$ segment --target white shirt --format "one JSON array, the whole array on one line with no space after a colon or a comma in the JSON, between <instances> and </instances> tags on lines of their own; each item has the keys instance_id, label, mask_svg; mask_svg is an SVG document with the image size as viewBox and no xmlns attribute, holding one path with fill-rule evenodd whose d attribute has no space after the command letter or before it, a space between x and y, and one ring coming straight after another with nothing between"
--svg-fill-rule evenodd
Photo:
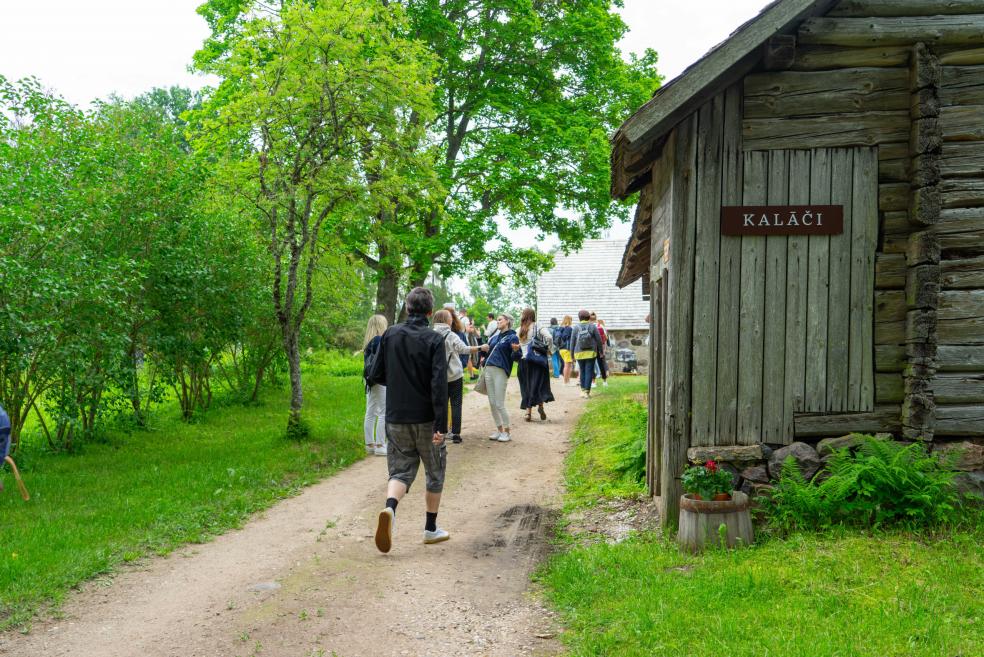
<instances>
[{"instance_id":1,"label":"white shirt","mask_svg":"<svg viewBox=\"0 0 984 657\"><path fill-rule=\"evenodd\" d=\"M491 338L497 330L497 320L490 320L486 327L485 331L485 335L487 338Z\"/></svg>"}]
</instances>

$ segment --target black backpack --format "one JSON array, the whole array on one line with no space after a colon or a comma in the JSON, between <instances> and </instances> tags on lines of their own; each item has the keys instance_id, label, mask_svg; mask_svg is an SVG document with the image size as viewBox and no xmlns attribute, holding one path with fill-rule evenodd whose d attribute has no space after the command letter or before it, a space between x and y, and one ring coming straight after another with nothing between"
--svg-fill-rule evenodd
<instances>
[{"instance_id":1,"label":"black backpack","mask_svg":"<svg viewBox=\"0 0 984 657\"><path fill-rule=\"evenodd\" d=\"M575 352L595 351L598 342L597 333L597 327L593 324L588 324L580 327L577 337L575 348Z\"/></svg>"},{"instance_id":2,"label":"black backpack","mask_svg":"<svg viewBox=\"0 0 984 657\"><path fill-rule=\"evenodd\" d=\"M363 377L367 390L371 387L369 381L369 377L380 350L381 338L375 338L364 348L364 360Z\"/></svg>"}]
</instances>

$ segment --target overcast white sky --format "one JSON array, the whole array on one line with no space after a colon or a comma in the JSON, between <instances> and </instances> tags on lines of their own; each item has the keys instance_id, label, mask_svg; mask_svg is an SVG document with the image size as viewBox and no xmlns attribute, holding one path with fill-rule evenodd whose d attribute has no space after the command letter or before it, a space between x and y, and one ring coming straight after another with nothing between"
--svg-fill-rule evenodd
<instances>
[{"instance_id":1,"label":"overcast white sky","mask_svg":"<svg viewBox=\"0 0 984 657\"><path fill-rule=\"evenodd\" d=\"M192 55L208 34L206 23L194 12L202 0L0 0L0 74L12 79L33 75L75 104L84 105L115 92L128 98L154 87L177 85L200 87L206 82L186 71ZM624 0L623 18L631 29L621 45L625 52L639 52L652 47L659 53L660 70L669 81L763 7L769 0ZM525 246L536 242L532 231L515 235L515 241ZM619 226L612 229L610 237L627 237L628 226Z\"/></svg>"}]
</instances>

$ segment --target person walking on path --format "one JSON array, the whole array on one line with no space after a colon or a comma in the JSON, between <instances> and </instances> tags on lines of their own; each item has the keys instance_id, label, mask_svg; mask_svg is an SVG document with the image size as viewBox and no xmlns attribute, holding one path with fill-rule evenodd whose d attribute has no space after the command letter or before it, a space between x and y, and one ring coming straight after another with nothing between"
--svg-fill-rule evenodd
<instances>
[{"instance_id":1,"label":"person walking on path","mask_svg":"<svg viewBox=\"0 0 984 657\"><path fill-rule=\"evenodd\" d=\"M364 341L363 355L364 359L364 369L363 373L366 389L366 410L364 420L364 436L366 452L385 457L387 453L387 446L385 427L386 397L386 386L381 384L371 385L368 378L373 361L378 353L381 337L387 329L388 321L384 315L374 315L368 320Z\"/></svg>"},{"instance_id":2,"label":"person walking on path","mask_svg":"<svg viewBox=\"0 0 984 657\"><path fill-rule=\"evenodd\" d=\"M434 313L434 330L443 337L448 366L448 390L451 412L449 437L453 444L458 444L462 442L461 434L463 390L463 378L464 374L458 356L468 356L479 351L479 347L466 345L452 329L452 314L446 309Z\"/></svg>"},{"instance_id":3,"label":"person walking on path","mask_svg":"<svg viewBox=\"0 0 984 657\"><path fill-rule=\"evenodd\" d=\"M607 349L609 345L609 338L604 327L604 320L598 319L596 314L592 312L589 320L596 325L600 338L600 351L596 359L595 370L595 378L601 377L603 381L603 385L607 387L608 383L609 368L607 362Z\"/></svg>"},{"instance_id":4,"label":"person walking on path","mask_svg":"<svg viewBox=\"0 0 984 657\"><path fill-rule=\"evenodd\" d=\"M518 359L520 349L518 336L512 328L512 317L503 313L497 320L497 330L490 340L488 346L488 353L483 372L491 413L498 430L489 436L490 440L495 440L508 443L511 439L509 416L505 403L506 389L514 361Z\"/></svg>"},{"instance_id":5,"label":"person walking on path","mask_svg":"<svg viewBox=\"0 0 984 657\"><path fill-rule=\"evenodd\" d=\"M571 316L566 315L563 319L557 333L556 341L563 366L562 374L565 386L569 385L570 381L573 362L571 351L572 321Z\"/></svg>"},{"instance_id":6,"label":"person walking on path","mask_svg":"<svg viewBox=\"0 0 984 657\"><path fill-rule=\"evenodd\" d=\"M547 420L544 404L555 401L550 388L549 357L552 340L550 333L546 328L539 327L536 322L535 311L531 308L525 308L522 313L518 335L521 355L518 367L518 375L521 393L521 409L526 410L525 421L532 421L532 410L536 406L541 420Z\"/></svg>"},{"instance_id":7,"label":"person walking on path","mask_svg":"<svg viewBox=\"0 0 984 657\"><path fill-rule=\"evenodd\" d=\"M560 327L558 321L555 317L550 319L550 325L549 329L551 337L551 352L550 357L552 368L552 378L559 379L563 368L563 363L559 352L558 339L558 334Z\"/></svg>"},{"instance_id":8,"label":"person walking on path","mask_svg":"<svg viewBox=\"0 0 984 657\"><path fill-rule=\"evenodd\" d=\"M428 319L433 311L434 300L430 290L417 286L405 298L408 317L404 323L389 328L382 337L368 377L370 385L387 385L386 412L386 431L389 441L387 461L389 475L386 505L379 515L375 535L375 545L384 554L391 550L396 509L415 479L422 461L426 477L426 517L423 536L424 543L431 544L449 540L450 534L436 525L445 477L446 461L446 447L443 433L446 429L448 400L447 363L443 337L429 327Z\"/></svg>"},{"instance_id":9,"label":"person walking on path","mask_svg":"<svg viewBox=\"0 0 984 657\"><path fill-rule=\"evenodd\" d=\"M571 347L574 359L577 363L580 375L581 396L585 398L589 397L594 373L595 360L601 349L601 341L596 325L590 322L590 313L586 310L580 310L578 314L579 323L572 328Z\"/></svg>"}]
</instances>

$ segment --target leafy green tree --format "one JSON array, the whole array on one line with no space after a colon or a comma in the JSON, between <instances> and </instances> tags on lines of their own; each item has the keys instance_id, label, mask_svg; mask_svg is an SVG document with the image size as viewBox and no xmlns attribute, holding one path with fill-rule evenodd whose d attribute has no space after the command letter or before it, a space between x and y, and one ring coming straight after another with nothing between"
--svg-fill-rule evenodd
<instances>
[{"instance_id":1,"label":"leafy green tree","mask_svg":"<svg viewBox=\"0 0 984 657\"><path fill-rule=\"evenodd\" d=\"M272 300L287 359L292 393L287 433L302 435L301 330L315 297L315 278L323 252L342 248L327 236L339 233L352 218L350 212L364 202L371 175L381 161L399 161L406 151L401 145L421 119L430 117L429 57L415 42L398 36L406 31L402 12L368 0L310 2L285 0L275 4L245 1L232 4L215 0L199 8L213 28L213 36L196 56L197 67L223 79L195 119L199 149L220 156L224 185L252 205L271 257ZM376 145L370 152L363 149L367 142Z\"/></svg>"}]
</instances>

